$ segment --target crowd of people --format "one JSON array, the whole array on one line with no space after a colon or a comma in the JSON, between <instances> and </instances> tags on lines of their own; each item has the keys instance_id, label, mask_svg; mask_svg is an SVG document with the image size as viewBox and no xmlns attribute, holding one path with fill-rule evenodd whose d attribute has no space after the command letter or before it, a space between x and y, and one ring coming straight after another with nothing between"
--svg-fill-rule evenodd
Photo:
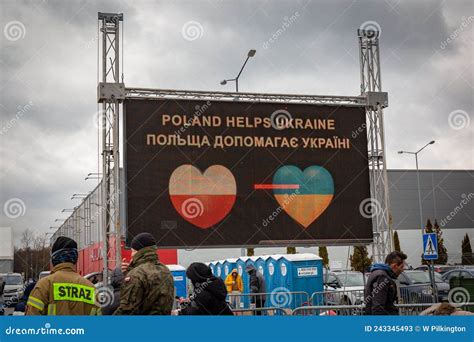
<instances>
[{"instance_id":1,"label":"crowd of people","mask_svg":"<svg viewBox=\"0 0 474 342\"><path fill-rule=\"evenodd\" d=\"M96 298L96 289L92 283L78 274L75 269L78 257L77 242L67 237L58 237L51 248L51 262L53 266L50 275L39 280L29 292L25 291L24 300L20 301L25 307L25 315L234 315L226 299L229 293L237 295L243 292L242 279L235 269L225 281L213 275L211 269L205 263L193 263L187 268L186 275L192 285L192 295L187 298L180 298L176 306L173 277L169 269L159 261L156 251L157 247L154 237L148 233L140 233L131 242L132 259L130 263L123 261L120 269L113 270L111 277L112 296L102 305L98 305ZM262 287L255 274L250 276L252 286L256 286L254 291L259 291ZM257 305L263 305L259 300Z\"/></svg>"},{"instance_id":2,"label":"crowd of people","mask_svg":"<svg viewBox=\"0 0 474 342\"><path fill-rule=\"evenodd\" d=\"M233 269L224 281L219 277L214 276L209 266L198 262L193 263L185 270L192 287L191 295L187 298L175 298L173 277L169 268L160 262L156 252L157 248L155 238L150 233L140 233L131 242L132 259L130 263L123 260L121 267L112 271L111 278L111 285L113 292L102 305L98 304L95 285L77 273L76 268L78 257L77 242L67 237L58 237L51 248L51 274L27 286L15 309L19 313L25 312L26 315L233 315L233 310L240 308L240 299L243 292L243 281L237 270ZM365 315L398 315L396 278L404 271L407 257L404 253L396 251L387 255L384 263L374 264L371 268L364 292ZM256 316L262 313L259 308L265 307L266 291L264 276L250 264L245 270L249 276L249 287ZM422 313L428 315L450 315L471 314L462 311L447 303L433 305Z\"/></svg>"}]
</instances>

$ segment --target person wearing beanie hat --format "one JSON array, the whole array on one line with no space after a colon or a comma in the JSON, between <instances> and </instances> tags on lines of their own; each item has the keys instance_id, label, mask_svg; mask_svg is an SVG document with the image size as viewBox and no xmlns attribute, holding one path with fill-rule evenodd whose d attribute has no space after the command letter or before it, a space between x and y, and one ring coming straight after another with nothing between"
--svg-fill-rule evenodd
<instances>
[{"instance_id":1,"label":"person wearing beanie hat","mask_svg":"<svg viewBox=\"0 0 474 342\"><path fill-rule=\"evenodd\" d=\"M156 241L152 234L148 233L140 233L133 238L131 244L132 260L130 264L123 262L122 265L124 276L122 283L120 295L120 305L114 313L114 315L170 315L174 301L174 283L172 275L169 269L158 260Z\"/></svg>"},{"instance_id":2,"label":"person wearing beanie hat","mask_svg":"<svg viewBox=\"0 0 474 342\"><path fill-rule=\"evenodd\" d=\"M56 239L51 249L51 261L53 268L50 275L39 280L29 296L27 302L26 315L95 315L100 313L95 302L95 287L91 282L79 275L76 271L75 265L78 259L78 247L76 241L67 237L61 236Z\"/></svg>"},{"instance_id":3,"label":"person wearing beanie hat","mask_svg":"<svg viewBox=\"0 0 474 342\"><path fill-rule=\"evenodd\" d=\"M141 233L136 236L132 239L131 246L132 250L138 251L143 248L152 246L156 246L156 241L152 234L148 233L144 232L146 233Z\"/></svg>"},{"instance_id":4,"label":"person wearing beanie hat","mask_svg":"<svg viewBox=\"0 0 474 342\"><path fill-rule=\"evenodd\" d=\"M77 244L74 240L67 237L59 236L53 244L51 251L51 263L55 266L62 263L69 262L73 264L77 264L78 255Z\"/></svg>"}]
</instances>

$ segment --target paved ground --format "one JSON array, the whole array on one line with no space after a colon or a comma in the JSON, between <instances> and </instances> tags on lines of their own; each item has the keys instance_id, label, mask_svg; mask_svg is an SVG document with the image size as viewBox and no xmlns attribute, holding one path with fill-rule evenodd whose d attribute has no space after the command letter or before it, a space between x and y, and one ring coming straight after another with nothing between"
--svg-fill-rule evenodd
<instances>
[{"instance_id":1,"label":"paved ground","mask_svg":"<svg viewBox=\"0 0 474 342\"><path fill-rule=\"evenodd\" d=\"M12 315L12 314L14 310L14 308L6 308L5 311L5 315Z\"/></svg>"}]
</instances>

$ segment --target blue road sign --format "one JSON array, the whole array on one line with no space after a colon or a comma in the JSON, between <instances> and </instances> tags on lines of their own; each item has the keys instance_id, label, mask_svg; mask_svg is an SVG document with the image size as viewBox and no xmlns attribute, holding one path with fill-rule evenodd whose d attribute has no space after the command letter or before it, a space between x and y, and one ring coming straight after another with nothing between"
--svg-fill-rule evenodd
<instances>
[{"instance_id":1,"label":"blue road sign","mask_svg":"<svg viewBox=\"0 0 474 342\"><path fill-rule=\"evenodd\" d=\"M426 260L437 260L438 258L438 244L437 237L436 233L424 233L423 236L423 259Z\"/></svg>"}]
</instances>

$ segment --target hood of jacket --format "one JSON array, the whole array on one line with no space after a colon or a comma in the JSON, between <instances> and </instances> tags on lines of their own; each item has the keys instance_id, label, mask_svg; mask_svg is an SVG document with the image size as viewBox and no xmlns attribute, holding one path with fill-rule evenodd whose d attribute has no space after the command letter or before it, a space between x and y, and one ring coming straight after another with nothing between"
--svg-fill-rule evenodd
<instances>
[{"instance_id":1,"label":"hood of jacket","mask_svg":"<svg viewBox=\"0 0 474 342\"><path fill-rule=\"evenodd\" d=\"M249 274L256 274L256 268L252 265L248 265L245 269L245 271Z\"/></svg>"},{"instance_id":2,"label":"hood of jacket","mask_svg":"<svg viewBox=\"0 0 474 342\"><path fill-rule=\"evenodd\" d=\"M194 287L199 287L201 284L213 282L216 278L212 273L210 267L202 263L197 262L191 264L186 271L186 275L191 281Z\"/></svg>"},{"instance_id":3,"label":"hood of jacket","mask_svg":"<svg viewBox=\"0 0 474 342\"><path fill-rule=\"evenodd\" d=\"M227 295L227 290L225 284L222 279L218 278L215 278L215 280L209 282L205 290L209 292L214 295L215 298L219 300L224 301Z\"/></svg>"},{"instance_id":4,"label":"hood of jacket","mask_svg":"<svg viewBox=\"0 0 474 342\"><path fill-rule=\"evenodd\" d=\"M389 265L382 263L376 263L372 265L370 270L371 272L376 270L380 270L391 271Z\"/></svg>"},{"instance_id":5,"label":"hood of jacket","mask_svg":"<svg viewBox=\"0 0 474 342\"><path fill-rule=\"evenodd\" d=\"M188 268L186 272L186 276L190 279L192 283L194 288L194 292L199 296L202 291L206 291L210 293L219 300L225 300L227 294L227 290L225 284L221 278L218 278L213 275L210 267L202 263L192 263Z\"/></svg>"},{"instance_id":6,"label":"hood of jacket","mask_svg":"<svg viewBox=\"0 0 474 342\"><path fill-rule=\"evenodd\" d=\"M378 270L382 270L386 272L389 276L393 278L397 278L397 277L388 264L380 263L376 263L371 266L370 271L371 272Z\"/></svg>"}]
</instances>

